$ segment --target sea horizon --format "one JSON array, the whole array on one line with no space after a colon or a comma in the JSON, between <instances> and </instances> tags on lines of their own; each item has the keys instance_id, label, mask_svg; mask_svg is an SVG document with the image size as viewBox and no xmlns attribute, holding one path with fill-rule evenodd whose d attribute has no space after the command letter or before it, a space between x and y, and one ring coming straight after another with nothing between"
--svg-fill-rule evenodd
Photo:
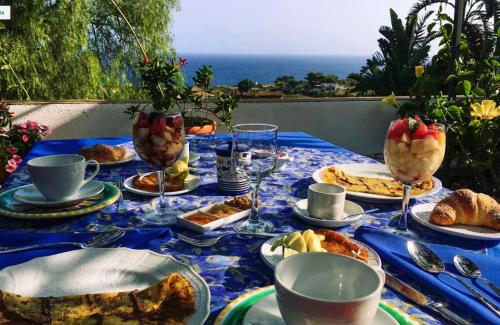
<instances>
[{"instance_id":1,"label":"sea horizon","mask_svg":"<svg viewBox=\"0 0 500 325\"><path fill-rule=\"evenodd\" d=\"M188 63L183 69L186 76L186 81L192 84L192 79L195 75L195 71L203 65L208 65L212 66L215 76L213 83L215 85L235 85L240 81L244 79L249 79L260 84L264 84L273 83L276 78L281 76L288 75L293 76L297 79L302 81L309 72L320 72L324 74L335 74L341 79L345 79L350 73L359 72L361 68L365 63L369 55L340 55L318 54L234 54L222 53L218 54L208 53L178 53L178 56L187 59Z\"/></svg>"}]
</instances>

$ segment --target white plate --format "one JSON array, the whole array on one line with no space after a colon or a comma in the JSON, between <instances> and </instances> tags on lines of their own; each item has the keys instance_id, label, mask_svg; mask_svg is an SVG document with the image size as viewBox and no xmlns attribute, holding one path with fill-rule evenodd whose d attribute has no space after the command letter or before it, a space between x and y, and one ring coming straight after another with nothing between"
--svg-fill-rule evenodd
<instances>
[{"instance_id":1,"label":"white plate","mask_svg":"<svg viewBox=\"0 0 500 325\"><path fill-rule=\"evenodd\" d=\"M271 238L262 244L260 251L261 257L265 264L270 268L274 269L279 262L283 259L281 250L279 248L274 251L275 252L271 251L271 247L277 240L284 236L278 236ZM367 249L369 257L368 261L368 265L381 268L381 260L378 254L370 247L365 244L351 238L349 240Z\"/></svg>"},{"instance_id":2,"label":"white plate","mask_svg":"<svg viewBox=\"0 0 500 325\"><path fill-rule=\"evenodd\" d=\"M337 164L336 166L345 172L354 176L372 177L379 178L393 179L392 175L385 165L377 163L373 164L369 163L356 163L354 164ZM347 191L347 195L351 198L368 202L389 202L393 203L402 201L402 197L395 197L373 194ZM430 190L424 193L411 197L413 198L417 198L433 194L441 190L442 184L440 180L432 176L434 183L434 187ZM326 166L315 171L312 176L317 183L326 183L321 177L323 171L332 166Z\"/></svg>"},{"instance_id":3,"label":"white plate","mask_svg":"<svg viewBox=\"0 0 500 325\"><path fill-rule=\"evenodd\" d=\"M122 160L113 162L107 162L99 163L100 166L112 166L119 165L132 161L137 157L137 153L134 151L126 149L126 152L124 157Z\"/></svg>"},{"instance_id":4,"label":"white plate","mask_svg":"<svg viewBox=\"0 0 500 325\"><path fill-rule=\"evenodd\" d=\"M362 215L355 216L347 219L338 221L336 220L319 219L311 217L307 210L308 204L307 199L303 199L294 203L293 210L297 217L303 221L310 224L322 227L334 228L343 227L355 222L360 219ZM352 201L346 200L345 202L343 216L344 217L352 214L363 213L364 211L362 207Z\"/></svg>"},{"instance_id":5,"label":"white plate","mask_svg":"<svg viewBox=\"0 0 500 325\"><path fill-rule=\"evenodd\" d=\"M91 180L87 183L79 190L78 194L70 199L54 201L47 201L45 197L39 192L33 184L31 184L19 187L19 189L13 195L16 200L23 203L35 206L44 207L56 207L67 206L82 201L98 194L102 192L105 187L103 183L95 180Z\"/></svg>"},{"instance_id":6,"label":"white plate","mask_svg":"<svg viewBox=\"0 0 500 325\"><path fill-rule=\"evenodd\" d=\"M186 193L195 190L200 184L200 177L196 175L189 174L185 180L185 185L183 190L177 191L165 192L164 195L168 196L172 196ZM139 194L139 195L155 197L159 196L161 194L158 192L151 192L143 190L138 189L134 187L132 181L135 175L128 178L124 181L124 185L125 189L133 193Z\"/></svg>"},{"instance_id":7,"label":"white plate","mask_svg":"<svg viewBox=\"0 0 500 325\"><path fill-rule=\"evenodd\" d=\"M200 160L201 156L197 153L193 152L189 152L189 165L191 165L195 163L199 160Z\"/></svg>"},{"instance_id":8,"label":"white plate","mask_svg":"<svg viewBox=\"0 0 500 325\"><path fill-rule=\"evenodd\" d=\"M430 223L429 220L430 214L437 203L426 203L422 204L414 205L410 210L412 218L419 223L424 226L443 233L458 237L483 240L500 240L500 232L490 228L475 226L463 225L441 226Z\"/></svg>"},{"instance_id":9,"label":"white plate","mask_svg":"<svg viewBox=\"0 0 500 325\"><path fill-rule=\"evenodd\" d=\"M31 297L77 295L110 292L120 292L144 289L162 280L171 273L176 272L187 278L195 291L195 314L189 319L188 324L202 324L209 315L210 301L210 293L208 285L191 267L178 261L171 256L158 254L148 250L137 250L126 248L88 248L86 249L76 250L50 256L36 258L24 263L8 267L0 271L0 290Z\"/></svg>"},{"instance_id":10,"label":"white plate","mask_svg":"<svg viewBox=\"0 0 500 325\"><path fill-rule=\"evenodd\" d=\"M247 311L241 325L251 325L260 324L265 325L269 324L278 325L286 325L281 315L276 299L276 294L273 293L266 296L251 306L249 310ZM398 321L388 313L379 307L373 320L372 325L398 325Z\"/></svg>"},{"instance_id":11,"label":"white plate","mask_svg":"<svg viewBox=\"0 0 500 325\"><path fill-rule=\"evenodd\" d=\"M217 203L211 204L207 206L181 214L177 216L177 220L179 224L191 230L202 233L213 230L220 227L233 222L237 221L250 215L252 209L243 210L235 209L239 211L238 212L226 217L222 217L218 219L204 225L199 225L184 218L195 213L199 211L207 213L210 208L218 204L223 204L223 201Z\"/></svg>"}]
</instances>

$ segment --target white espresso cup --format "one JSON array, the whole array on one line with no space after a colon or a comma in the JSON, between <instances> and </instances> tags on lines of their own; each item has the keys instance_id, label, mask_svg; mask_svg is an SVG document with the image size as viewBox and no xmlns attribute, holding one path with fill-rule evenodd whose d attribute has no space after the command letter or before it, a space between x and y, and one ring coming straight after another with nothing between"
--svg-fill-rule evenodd
<instances>
[{"instance_id":1,"label":"white espresso cup","mask_svg":"<svg viewBox=\"0 0 500 325\"><path fill-rule=\"evenodd\" d=\"M338 185L323 183L317 183L309 186L307 201L308 202L307 209L310 216L314 218L335 220L341 218L343 214L346 194L346 189Z\"/></svg>"},{"instance_id":2,"label":"white espresso cup","mask_svg":"<svg viewBox=\"0 0 500 325\"><path fill-rule=\"evenodd\" d=\"M377 310L385 280L385 276L382 270L374 268L358 260L344 255L329 253L304 253L290 256L279 263L275 269L275 285L277 302L282 316L286 324L291 325L313 324L320 325L345 324L360 325L371 324Z\"/></svg>"},{"instance_id":3,"label":"white espresso cup","mask_svg":"<svg viewBox=\"0 0 500 325\"><path fill-rule=\"evenodd\" d=\"M82 186L83 186L96 176L99 171L99 163L94 160L88 160L87 162L83 156L76 154L62 154L60 155L52 155L36 158L28 161L27 166L29 173L35 186L48 201L58 201L72 198L76 196ZM95 165L95 171L85 180L85 170L89 164Z\"/></svg>"}]
</instances>

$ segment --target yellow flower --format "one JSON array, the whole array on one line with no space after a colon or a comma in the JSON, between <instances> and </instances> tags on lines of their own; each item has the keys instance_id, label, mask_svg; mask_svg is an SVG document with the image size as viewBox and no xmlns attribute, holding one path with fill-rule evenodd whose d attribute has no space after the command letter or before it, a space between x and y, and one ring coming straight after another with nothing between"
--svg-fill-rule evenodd
<instances>
[{"instance_id":1,"label":"yellow flower","mask_svg":"<svg viewBox=\"0 0 500 325\"><path fill-rule=\"evenodd\" d=\"M420 78L423 74L425 70L424 66L422 65L417 65L419 66L415 66L415 74L417 78Z\"/></svg>"},{"instance_id":2,"label":"yellow flower","mask_svg":"<svg viewBox=\"0 0 500 325\"><path fill-rule=\"evenodd\" d=\"M382 99L383 102L393 106L397 106L396 99L394 92L391 92L391 95Z\"/></svg>"},{"instance_id":3,"label":"yellow flower","mask_svg":"<svg viewBox=\"0 0 500 325\"><path fill-rule=\"evenodd\" d=\"M496 107L496 102L492 100L483 100L480 105L478 102L471 105L472 110L471 115L473 117L477 117L480 119L492 119L496 117L500 116L500 106Z\"/></svg>"}]
</instances>

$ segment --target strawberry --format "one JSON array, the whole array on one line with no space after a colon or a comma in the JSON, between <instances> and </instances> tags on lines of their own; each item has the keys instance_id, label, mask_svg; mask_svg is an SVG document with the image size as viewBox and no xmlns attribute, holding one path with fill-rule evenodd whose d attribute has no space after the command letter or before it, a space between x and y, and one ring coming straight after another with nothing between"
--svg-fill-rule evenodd
<instances>
[{"instance_id":1,"label":"strawberry","mask_svg":"<svg viewBox=\"0 0 500 325\"><path fill-rule=\"evenodd\" d=\"M161 117L156 118L153 122L150 127L150 131L153 135L154 134L162 136L165 130L166 122L165 117L161 116Z\"/></svg>"},{"instance_id":2,"label":"strawberry","mask_svg":"<svg viewBox=\"0 0 500 325\"><path fill-rule=\"evenodd\" d=\"M181 117L175 117L172 122L172 124L174 128L178 128L182 126L183 121Z\"/></svg>"},{"instance_id":3,"label":"strawberry","mask_svg":"<svg viewBox=\"0 0 500 325\"><path fill-rule=\"evenodd\" d=\"M408 132L408 119L406 118L404 119L400 119L396 121L390 129L388 134L388 138L392 139L399 140L403 134Z\"/></svg>"},{"instance_id":4,"label":"strawberry","mask_svg":"<svg viewBox=\"0 0 500 325\"><path fill-rule=\"evenodd\" d=\"M147 113L143 111L140 111L139 114L137 124L140 128L148 128L149 126Z\"/></svg>"},{"instance_id":5,"label":"strawberry","mask_svg":"<svg viewBox=\"0 0 500 325\"><path fill-rule=\"evenodd\" d=\"M428 129L425 124L422 123L418 125L413 132L412 137L412 139L421 139L425 138L428 133Z\"/></svg>"}]
</instances>

